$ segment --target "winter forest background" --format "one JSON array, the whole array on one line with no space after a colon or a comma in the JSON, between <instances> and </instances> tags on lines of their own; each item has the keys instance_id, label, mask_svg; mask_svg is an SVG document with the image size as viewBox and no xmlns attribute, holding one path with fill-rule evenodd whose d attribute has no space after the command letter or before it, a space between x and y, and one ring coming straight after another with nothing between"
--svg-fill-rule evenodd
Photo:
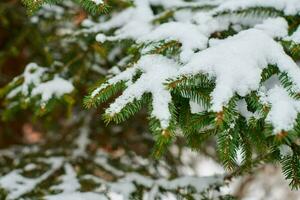
<instances>
[{"instance_id":1,"label":"winter forest background","mask_svg":"<svg viewBox=\"0 0 300 200\"><path fill-rule=\"evenodd\" d=\"M240 199L263 200L300 199L300 91L300 0L0 0L0 200L99 200L106 199L119 200L135 199L151 200L158 199L167 200L180 199L229 200Z\"/></svg>"}]
</instances>

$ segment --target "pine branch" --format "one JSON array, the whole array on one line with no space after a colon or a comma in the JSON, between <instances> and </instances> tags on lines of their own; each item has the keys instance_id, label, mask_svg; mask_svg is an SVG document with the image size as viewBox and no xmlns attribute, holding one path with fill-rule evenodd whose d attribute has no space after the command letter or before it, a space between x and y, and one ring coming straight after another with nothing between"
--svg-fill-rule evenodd
<instances>
[{"instance_id":1,"label":"pine branch","mask_svg":"<svg viewBox=\"0 0 300 200\"><path fill-rule=\"evenodd\" d=\"M87 95L84 99L84 106L87 108L95 107L100 104L105 102L110 99L110 98L126 88L125 83L124 81L120 81L115 84L111 85L107 85L107 86L102 88L101 90L94 94L93 95L93 91L88 97ZM103 86L99 86L97 87L101 87ZM96 89L92 90L95 91L95 90ZM107 83L102 83L105 84Z\"/></svg>"},{"instance_id":2,"label":"pine branch","mask_svg":"<svg viewBox=\"0 0 300 200\"><path fill-rule=\"evenodd\" d=\"M93 15L95 15L101 13L105 13L108 11L109 7L106 3L97 4L95 1L91 0L72 0L74 1L84 8L86 10ZM52 4L58 4L64 2L61 0L22 0L22 2L28 10L29 14L33 14L40 9L43 5L47 4L51 5Z\"/></svg>"},{"instance_id":3,"label":"pine branch","mask_svg":"<svg viewBox=\"0 0 300 200\"><path fill-rule=\"evenodd\" d=\"M38 10L45 4L57 4L63 1L61 0L22 0L22 3L26 6L29 13L29 14L33 14Z\"/></svg>"},{"instance_id":4,"label":"pine branch","mask_svg":"<svg viewBox=\"0 0 300 200\"><path fill-rule=\"evenodd\" d=\"M272 7L249 7L251 8L242 9L231 11L225 11L219 12L215 14L215 17L220 17L228 15L234 15L240 17L240 18L245 17L254 17L252 16L259 17L264 17L268 16L269 17L284 16L284 14L283 12Z\"/></svg>"},{"instance_id":5,"label":"pine branch","mask_svg":"<svg viewBox=\"0 0 300 200\"><path fill-rule=\"evenodd\" d=\"M126 120L130 117L137 113L142 107L142 106L146 101L147 103L147 97L145 96L143 96L141 100L135 100L132 102L127 104L120 112L116 113L107 113L103 114L103 119L106 124L108 124L112 121L116 123L120 123Z\"/></svg>"},{"instance_id":6,"label":"pine branch","mask_svg":"<svg viewBox=\"0 0 300 200\"><path fill-rule=\"evenodd\" d=\"M291 155L285 156L281 161L283 174L285 175L286 179L289 179L290 181L290 185L292 189L299 189L300 185L300 162L298 154L294 153Z\"/></svg>"}]
</instances>

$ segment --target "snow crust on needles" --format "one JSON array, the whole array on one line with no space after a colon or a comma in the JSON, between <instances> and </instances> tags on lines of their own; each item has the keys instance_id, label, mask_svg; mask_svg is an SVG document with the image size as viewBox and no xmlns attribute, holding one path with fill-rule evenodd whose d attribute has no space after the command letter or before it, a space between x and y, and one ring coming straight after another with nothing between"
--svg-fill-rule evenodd
<instances>
[{"instance_id":1,"label":"snow crust on needles","mask_svg":"<svg viewBox=\"0 0 300 200\"><path fill-rule=\"evenodd\" d=\"M255 29L250 29L241 32L220 42L214 46L199 52L195 54L187 64L181 67L174 62L160 55L147 55L142 57L135 66L109 80L108 84L112 84L123 80L127 81L128 87L120 97L108 108L107 113L118 113L127 103L131 102L135 99L140 99L144 93L149 92L153 95L153 110L152 115L159 119L163 128L167 127L171 116L169 110L168 106L171 101L171 95L164 87L163 83L169 78L193 75L203 73L216 78L216 86L211 95L212 99L212 103L211 110L218 112L223 108L236 93L244 97L252 91L260 90L261 72L270 64L277 66L281 72L286 72L294 83L293 88L294 91L300 91L300 71L297 65L284 51L282 47L263 31ZM284 129L289 130L296 119L295 108L299 108L294 103L289 106L285 106L285 115L281 113L282 103L289 99L290 104L292 100L287 93L283 95L282 91L275 88L266 94L266 102L272 105L271 110L267 119L272 123L276 130ZM141 76L136 82L131 83L132 76L139 70L143 72ZM274 99L274 91L279 91L281 95L277 95Z\"/></svg>"},{"instance_id":2,"label":"snow crust on needles","mask_svg":"<svg viewBox=\"0 0 300 200\"><path fill-rule=\"evenodd\" d=\"M278 17L276 18L268 18L264 20L261 24L258 24L253 28L258 29L263 31L273 38L283 38L287 36L288 34L288 25L287 21L283 18L282 17Z\"/></svg>"},{"instance_id":3,"label":"snow crust on needles","mask_svg":"<svg viewBox=\"0 0 300 200\"><path fill-rule=\"evenodd\" d=\"M254 29L249 29L227 39L212 47L197 53L194 55L189 63L179 70L179 75L192 75L200 73L208 74L212 77L216 77L216 86L211 95L212 97L212 110L217 112L222 110L222 107L226 105L233 95L236 93L241 96L245 96L252 91L259 89L262 70L270 64L275 65L279 68L281 72L286 72L295 84L294 89L299 92L300 84L300 71L297 65L284 51L280 44L277 43L262 31Z\"/></svg>"},{"instance_id":4,"label":"snow crust on needles","mask_svg":"<svg viewBox=\"0 0 300 200\"><path fill-rule=\"evenodd\" d=\"M44 82L42 81L44 75L47 74L47 69L39 66L35 63L31 63L26 66L26 67L24 72L22 76L23 76L24 80L22 85L18 87L13 90L8 94L8 98L12 98L16 95L21 92L24 95L29 97L33 97L39 95L41 95L41 102L45 102L49 101L52 97L59 97L67 93L71 93L74 89L74 87L72 83L58 76L56 76L51 80ZM33 88L31 87L34 86Z\"/></svg>"},{"instance_id":5,"label":"snow crust on needles","mask_svg":"<svg viewBox=\"0 0 300 200\"><path fill-rule=\"evenodd\" d=\"M300 111L300 101L297 101L289 96L288 92L282 87L281 87L277 85L275 87L268 91L266 101L268 101L272 106L272 107L267 117L267 121L269 121L273 124L277 126L273 127L275 128L274 132L279 133L283 130L291 130L294 126L295 119L297 118L297 115Z\"/></svg>"},{"instance_id":6,"label":"snow crust on needles","mask_svg":"<svg viewBox=\"0 0 300 200\"><path fill-rule=\"evenodd\" d=\"M32 90L32 96L41 95L41 98L42 102L46 102L50 100L53 96L58 97L62 96L67 93L71 93L72 92L74 88L72 84L68 81L61 78L57 76L55 76L54 79L40 84Z\"/></svg>"},{"instance_id":7,"label":"snow crust on needles","mask_svg":"<svg viewBox=\"0 0 300 200\"><path fill-rule=\"evenodd\" d=\"M208 37L203 34L198 28L196 25L188 23L176 22L168 22L170 23L165 23L157 27L156 29L137 40L138 43L146 42L150 42L164 40L172 40L179 41L182 45L182 51L180 55L182 61L187 62L189 58L193 55L195 50L200 49L205 49L207 46L208 41Z\"/></svg>"},{"instance_id":8,"label":"snow crust on needles","mask_svg":"<svg viewBox=\"0 0 300 200\"><path fill-rule=\"evenodd\" d=\"M109 80L109 85L121 81L128 81L128 88L124 91L122 95L115 100L106 111L107 114L112 114L120 112L128 103L141 99L142 95L145 93L152 93L153 107L152 116L159 120L163 129L168 128L171 117L171 114L169 110L169 103L171 103L171 95L169 91L165 88L164 84L166 80L170 77L175 76L179 67L175 62L171 60L160 55L146 55L141 58L136 64L133 68L130 68L126 71ZM135 82L131 84L131 79L137 71L141 71L142 73L141 77Z\"/></svg>"},{"instance_id":9,"label":"snow crust on needles","mask_svg":"<svg viewBox=\"0 0 300 200\"><path fill-rule=\"evenodd\" d=\"M134 39L137 43L158 42L163 40L170 41L172 40L179 41L182 45L180 57L182 62L187 62L196 50L201 50L207 48L208 40L210 34L218 30L224 30L228 27L229 23L220 24L217 20L213 19L211 15L207 13L200 15L198 21L202 24L197 24L181 22L172 22L164 23L156 27L152 24L155 17L150 7L149 2L145 1L135 0L135 8L129 8L118 14L106 22L97 25L90 29L83 31L90 32L106 31L115 28L120 28L115 31L114 36L107 36L102 33L97 34L96 39L99 42L112 41L126 39Z\"/></svg>"},{"instance_id":10,"label":"snow crust on needles","mask_svg":"<svg viewBox=\"0 0 300 200\"><path fill-rule=\"evenodd\" d=\"M149 32L152 27L150 23L154 16L150 6L149 2L145 0L135 0L135 7L131 7L119 13L113 17L109 20L94 27L90 30L92 32L105 31L122 26L116 31L115 36L106 37L105 35L99 33L96 37L96 40L102 42L106 40L118 40L130 38L135 39Z\"/></svg>"}]
</instances>

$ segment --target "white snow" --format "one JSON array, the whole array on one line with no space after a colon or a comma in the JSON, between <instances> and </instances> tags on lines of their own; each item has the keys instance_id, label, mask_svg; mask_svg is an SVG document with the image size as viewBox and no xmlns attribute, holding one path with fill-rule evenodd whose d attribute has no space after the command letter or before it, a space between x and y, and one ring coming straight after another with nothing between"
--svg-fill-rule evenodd
<instances>
[{"instance_id":1,"label":"white snow","mask_svg":"<svg viewBox=\"0 0 300 200\"><path fill-rule=\"evenodd\" d=\"M257 90L260 82L262 69L266 68L270 64L277 65L280 70L287 73L294 82L295 90L299 91L300 85L300 71L296 63L287 55L285 53L282 47L271 38L263 32L255 29L248 29L250 30L243 31L234 36L229 38L210 48L199 52L193 56L189 63L179 70L179 75L192 75L200 73L208 74L212 77L216 77L216 86L211 95L212 97L212 110L217 112L222 110L222 107L226 105L231 98L236 93L242 96L246 96L249 92Z\"/></svg>"},{"instance_id":2,"label":"white snow","mask_svg":"<svg viewBox=\"0 0 300 200\"><path fill-rule=\"evenodd\" d=\"M291 130L294 126L297 115L300 110L300 101L298 101L289 96L287 90L282 87L279 79L278 75L274 75L264 82L260 88L259 91L260 102L266 105L269 105L271 109L270 110L267 116L266 121L270 123L274 126L274 131L273 129L274 134L279 134L282 130L287 131Z\"/></svg>"},{"instance_id":3,"label":"white snow","mask_svg":"<svg viewBox=\"0 0 300 200\"><path fill-rule=\"evenodd\" d=\"M104 3L103 0L91 0L97 5L99 5Z\"/></svg>"},{"instance_id":4,"label":"white snow","mask_svg":"<svg viewBox=\"0 0 300 200\"><path fill-rule=\"evenodd\" d=\"M295 15L300 12L300 7L299 0L228 0L221 4L218 9L216 9L217 12L230 11L236 11L238 10L256 7L274 8L278 10L282 11L287 15Z\"/></svg>"},{"instance_id":5,"label":"white snow","mask_svg":"<svg viewBox=\"0 0 300 200\"><path fill-rule=\"evenodd\" d=\"M248 112L247 105L247 104L245 100L243 98L241 101L240 99L237 103L237 111L244 117L245 117L246 120L248 120L255 114L251 112L249 110Z\"/></svg>"},{"instance_id":6,"label":"white snow","mask_svg":"<svg viewBox=\"0 0 300 200\"><path fill-rule=\"evenodd\" d=\"M201 32L202 33L208 37L210 37L212 33L219 31L227 30L230 24L231 23L236 23L238 22L230 22L233 21L229 18L217 18L213 17L213 12L195 12L191 20L191 22L197 24L198 26L198 28Z\"/></svg>"},{"instance_id":7,"label":"white snow","mask_svg":"<svg viewBox=\"0 0 300 200\"><path fill-rule=\"evenodd\" d=\"M45 197L46 200L107 200L106 196L104 194L100 194L93 192L75 192L73 193L66 193L54 195L48 196Z\"/></svg>"},{"instance_id":8,"label":"white snow","mask_svg":"<svg viewBox=\"0 0 300 200\"><path fill-rule=\"evenodd\" d=\"M289 156L287 155L292 155L293 153L293 152L290 146L283 144L279 146L280 154L282 157Z\"/></svg>"},{"instance_id":9,"label":"white snow","mask_svg":"<svg viewBox=\"0 0 300 200\"><path fill-rule=\"evenodd\" d=\"M279 17L275 18L269 18L263 21L264 22L253 27L255 28L263 31L273 38L283 38L287 36L288 34L288 25L287 21L283 18L282 17Z\"/></svg>"},{"instance_id":10,"label":"white snow","mask_svg":"<svg viewBox=\"0 0 300 200\"><path fill-rule=\"evenodd\" d=\"M115 76L108 80L108 82L103 84L99 87L94 90L91 95L93 97L95 97L100 91L108 86L108 85L117 83L121 81L125 81L125 80L129 82L128 84L132 83L131 82L130 80L133 76L137 69L135 68L137 67L132 67L130 68L129 68L124 71L116 76Z\"/></svg>"},{"instance_id":11,"label":"white snow","mask_svg":"<svg viewBox=\"0 0 300 200\"><path fill-rule=\"evenodd\" d=\"M189 102L191 113L194 114L202 112L206 110L202 105L194 101L190 100Z\"/></svg>"},{"instance_id":12,"label":"white snow","mask_svg":"<svg viewBox=\"0 0 300 200\"><path fill-rule=\"evenodd\" d=\"M153 110L151 115L159 120L163 129L166 129L169 125L171 114L169 110L169 103L171 103L171 95L169 91L165 88L164 84L167 78L175 76L179 67L175 62L167 58L160 55L145 55L137 62L133 68L130 68L111 79L109 83L117 82L122 80L127 81L129 85L125 90L122 95L115 100L106 111L106 113L113 116L116 113L120 112L127 104L133 102L135 99L139 101L144 93L151 93L153 101L152 103L153 107ZM131 84L131 79L134 74L137 70L141 70L142 74L140 78L135 82Z\"/></svg>"},{"instance_id":13,"label":"white snow","mask_svg":"<svg viewBox=\"0 0 300 200\"><path fill-rule=\"evenodd\" d=\"M285 39L290 40L291 40L296 43L299 44L300 44L300 26L298 26L297 30L290 36L289 36Z\"/></svg>"},{"instance_id":14,"label":"white snow","mask_svg":"<svg viewBox=\"0 0 300 200\"><path fill-rule=\"evenodd\" d=\"M47 68L44 68L39 66L35 63L31 63L26 66L26 67L23 74L16 78L22 78L24 79L23 84L15 88L8 93L7 98L12 98L16 96L17 94L22 93L24 96L29 97L34 97L38 95L41 95L41 102L44 103L51 99L53 97L60 97L65 94L67 93L71 93L74 89L74 87L71 82L66 80L62 78L57 75L51 80L49 80L45 82L42 81L45 74L46 76L48 72Z\"/></svg>"},{"instance_id":15,"label":"white snow","mask_svg":"<svg viewBox=\"0 0 300 200\"><path fill-rule=\"evenodd\" d=\"M277 86L274 87L267 92L267 96L265 100L266 101L271 104L271 108L270 112L269 112L266 120L270 122L274 127L274 134L279 133L283 130L287 131L291 130L294 126L295 120L297 117L297 113L299 113L300 111L300 101L297 101L290 97L286 90L283 87Z\"/></svg>"},{"instance_id":16,"label":"white snow","mask_svg":"<svg viewBox=\"0 0 300 200\"><path fill-rule=\"evenodd\" d=\"M74 88L72 84L68 81L57 76L53 78L55 79L49 81L38 84L32 91L32 96L41 95L41 98L42 102L46 102L52 98L53 97L59 97L67 93L71 93L72 92Z\"/></svg>"},{"instance_id":17,"label":"white snow","mask_svg":"<svg viewBox=\"0 0 300 200\"><path fill-rule=\"evenodd\" d=\"M36 168L37 167L36 164L32 163L28 164L24 167L25 172L26 171L30 171Z\"/></svg>"},{"instance_id":18,"label":"white snow","mask_svg":"<svg viewBox=\"0 0 300 200\"><path fill-rule=\"evenodd\" d=\"M37 85L41 82L40 78L46 70L46 69L40 67L35 63L29 63L25 68L23 75L24 79L24 81L22 87L22 91L24 95L28 95L29 93L29 86L32 84Z\"/></svg>"},{"instance_id":19,"label":"white snow","mask_svg":"<svg viewBox=\"0 0 300 200\"><path fill-rule=\"evenodd\" d=\"M180 57L183 62L187 62L193 54L196 49L201 50L206 48L207 46L208 41L208 37L202 34L196 25L187 23L177 22L168 22L170 23L165 23L159 26L155 29L144 36L140 37L137 41L138 43L145 42L149 42L165 40L168 41L172 40L179 41L182 45L182 51Z\"/></svg>"},{"instance_id":20,"label":"white snow","mask_svg":"<svg viewBox=\"0 0 300 200\"><path fill-rule=\"evenodd\" d=\"M191 150L190 148L185 147L180 150L180 161L181 161L183 165L182 166L178 166L178 171L182 174L190 176L194 176L205 177L218 175L220 176L225 173L225 171L223 167L213 159L210 157L203 154L199 154L199 152Z\"/></svg>"},{"instance_id":21,"label":"white snow","mask_svg":"<svg viewBox=\"0 0 300 200\"><path fill-rule=\"evenodd\" d=\"M154 16L151 9L148 1L142 0L135 0L135 7L130 8L123 11L119 13L110 20L104 23L102 23L90 30L89 31L97 32L101 31L110 30L110 29L120 27L115 33L115 35L110 37L105 37L101 34L97 36L97 40L102 42L106 40L111 40L132 39L136 39L141 36L148 33L152 29L151 21Z\"/></svg>"},{"instance_id":22,"label":"white snow","mask_svg":"<svg viewBox=\"0 0 300 200\"><path fill-rule=\"evenodd\" d=\"M55 189L62 190L62 193L66 193L70 194L76 192L79 188L80 190L80 183L78 182L77 175L74 169L70 163L66 163L64 166L64 168L65 174L62 176L60 178L62 182L58 185L53 186L52 189Z\"/></svg>"}]
</instances>

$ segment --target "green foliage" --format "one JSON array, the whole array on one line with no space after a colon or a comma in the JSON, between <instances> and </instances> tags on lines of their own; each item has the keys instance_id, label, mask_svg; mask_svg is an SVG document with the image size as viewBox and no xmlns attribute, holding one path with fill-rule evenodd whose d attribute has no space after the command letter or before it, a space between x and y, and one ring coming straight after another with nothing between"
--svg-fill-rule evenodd
<instances>
[{"instance_id":1,"label":"green foliage","mask_svg":"<svg viewBox=\"0 0 300 200\"><path fill-rule=\"evenodd\" d=\"M185 98L188 98L198 103L204 107L204 108L208 108L210 105L210 94L215 86L215 84L214 79L210 80L207 76L207 75L200 74L192 77L183 77L178 78L175 80L169 80L167 84L167 86L174 94L175 95L180 95Z\"/></svg>"},{"instance_id":2,"label":"green foliage","mask_svg":"<svg viewBox=\"0 0 300 200\"><path fill-rule=\"evenodd\" d=\"M118 113L108 114L104 114L103 117L104 120L107 124L113 121L116 123L120 123L125 121L126 120L131 116L132 116L138 112L142 107L143 103L147 102L147 97L145 96L143 96L141 100L134 100L133 102L129 103Z\"/></svg>"},{"instance_id":3,"label":"green foliage","mask_svg":"<svg viewBox=\"0 0 300 200\"><path fill-rule=\"evenodd\" d=\"M95 95L93 97L92 95L85 97L84 101L84 105L88 108L95 107L100 104L106 101L114 95L115 95L120 91L121 91L125 89L125 83L122 81L112 85L108 85L105 87Z\"/></svg>"},{"instance_id":4,"label":"green foliage","mask_svg":"<svg viewBox=\"0 0 300 200\"><path fill-rule=\"evenodd\" d=\"M37 10L41 8L42 5L47 4L56 4L62 1L60 0L22 0L22 3L28 8L28 12L31 14L32 14L37 11Z\"/></svg>"},{"instance_id":5,"label":"green foliage","mask_svg":"<svg viewBox=\"0 0 300 200\"><path fill-rule=\"evenodd\" d=\"M90 13L93 15L99 14L100 13L104 13L108 12L109 6L104 3L105 4L100 4L98 5L94 2L90 0L73 0L77 3Z\"/></svg>"},{"instance_id":6,"label":"green foliage","mask_svg":"<svg viewBox=\"0 0 300 200\"><path fill-rule=\"evenodd\" d=\"M236 11L230 12L232 11L226 11L220 12L214 15L216 16L233 15L238 15L239 17L256 16L256 17L263 16L275 17L276 16L285 16L283 12L272 7L254 7L250 8L242 9Z\"/></svg>"},{"instance_id":7,"label":"green foliage","mask_svg":"<svg viewBox=\"0 0 300 200\"><path fill-rule=\"evenodd\" d=\"M97 14L105 12L109 11L108 10L108 6L105 4L101 4L97 5L96 3L91 0L75 0L73 1L77 3L90 13L94 15ZM43 5L48 4L57 4L62 2L62 0L22 0L22 2L27 8L29 13L32 14L33 14L40 9Z\"/></svg>"},{"instance_id":8,"label":"green foliage","mask_svg":"<svg viewBox=\"0 0 300 200\"><path fill-rule=\"evenodd\" d=\"M293 153L292 155L285 156L281 161L283 174L285 175L286 179L289 179L290 181L290 186L294 189L298 189L300 184L300 163L299 156L297 153Z\"/></svg>"}]
</instances>

